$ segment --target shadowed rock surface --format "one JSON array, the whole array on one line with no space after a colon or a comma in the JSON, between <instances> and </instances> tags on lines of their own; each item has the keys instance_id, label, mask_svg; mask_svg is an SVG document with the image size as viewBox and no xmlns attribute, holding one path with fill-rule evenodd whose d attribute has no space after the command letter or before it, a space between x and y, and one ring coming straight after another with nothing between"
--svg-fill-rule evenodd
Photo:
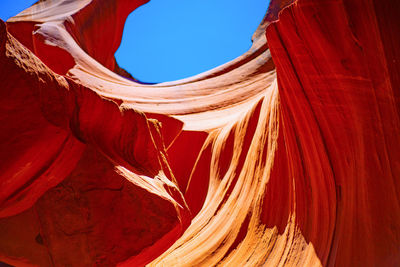
<instances>
[{"instance_id":1,"label":"shadowed rock surface","mask_svg":"<svg viewBox=\"0 0 400 267\"><path fill-rule=\"evenodd\" d=\"M187 79L157 84L142 84L116 64L114 54L120 43L125 19L133 10L148 1L111 0L47 1L39 2L0 26L0 261L15 266L297 266L400 266L400 49L399 4L395 1L361 0L322 0L272 1L264 19L253 36L253 46L242 56L217 68Z\"/></svg>"}]
</instances>

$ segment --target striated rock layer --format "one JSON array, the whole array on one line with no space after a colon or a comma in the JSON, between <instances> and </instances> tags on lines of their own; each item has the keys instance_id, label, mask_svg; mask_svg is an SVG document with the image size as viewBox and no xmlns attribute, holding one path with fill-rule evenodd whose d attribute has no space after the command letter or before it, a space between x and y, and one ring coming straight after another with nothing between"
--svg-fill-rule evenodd
<instances>
[{"instance_id":1,"label":"striated rock layer","mask_svg":"<svg viewBox=\"0 0 400 267\"><path fill-rule=\"evenodd\" d=\"M119 0L40 1L0 26L0 261L16 266L212 266L400 266L400 51L399 4L395 1L361 0L322 0L272 1L264 19L253 36L253 46L242 56L217 68L187 79L152 85L141 84L116 64L114 54L120 43L124 22L129 13L148 1Z\"/></svg>"}]
</instances>

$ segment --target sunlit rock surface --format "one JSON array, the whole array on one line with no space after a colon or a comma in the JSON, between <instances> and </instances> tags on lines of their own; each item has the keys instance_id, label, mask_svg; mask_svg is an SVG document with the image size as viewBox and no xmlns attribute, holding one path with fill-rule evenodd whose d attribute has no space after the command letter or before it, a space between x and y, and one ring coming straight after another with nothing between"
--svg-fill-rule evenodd
<instances>
[{"instance_id":1,"label":"sunlit rock surface","mask_svg":"<svg viewBox=\"0 0 400 267\"><path fill-rule=\"evenodd\" d=\"M400 49L399 4L395 1L363 0L322 0L272 1L263 21L253 36L253 45L247 53L231 62L188 79L152 85L141 84L117 65L114 56L121 39L124 22L129 13L147 1L111 0L47 1L39 2L0 26L0 261L16 266L212 266L400 266Z\"/></svg>"}]
</instances>

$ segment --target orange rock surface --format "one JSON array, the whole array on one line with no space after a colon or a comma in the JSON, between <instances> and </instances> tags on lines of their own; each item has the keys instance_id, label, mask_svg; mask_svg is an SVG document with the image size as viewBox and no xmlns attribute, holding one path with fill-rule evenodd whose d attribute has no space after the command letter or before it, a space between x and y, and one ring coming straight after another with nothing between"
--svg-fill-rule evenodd
<instances>
[{"instance_id":1,"label":"orange rock surface","mask_svg":"<svg viewBox=\"0 0 400 267\"><path fill-rule=\"evenodd\" d=\"M124 22L129 13L148 1L132 0L45 0L37 3L0 26L0 261L15 266L384 266L400 266L400 90L400 5L395 1L363 0L306 0L288 1L272 0L266 16L253 36L253 45L248 52L233 61L199 75L178 81L149 85L121 77L130 75L116 64L114 54L120 43Z\"/></svg>"}]
</instances>

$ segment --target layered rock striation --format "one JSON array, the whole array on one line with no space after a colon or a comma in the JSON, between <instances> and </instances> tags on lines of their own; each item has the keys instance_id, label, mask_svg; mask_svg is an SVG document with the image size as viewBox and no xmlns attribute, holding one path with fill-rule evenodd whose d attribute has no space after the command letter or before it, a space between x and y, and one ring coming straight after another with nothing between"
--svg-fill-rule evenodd
<instances>
[{"instance_id":1,"label":"layered rock striation","mask_svg":"<svg viewBox=\"0 0 400 267\"><path fill-rule=\"evenodd\" d=\"M45 1L37 3L0 26L0 261L16 266L288 266L400 266L400 51L400 25L397 21L400 7L395 1L349 0L320 1L316 0L272 1L264 19L253 36L253 44L248 52L231 62L191 78L152 85L139 83L115 63L114 54L120 44L124 22L129 13L147 1L109 0Z\"/></svg>"}]
</instances>

